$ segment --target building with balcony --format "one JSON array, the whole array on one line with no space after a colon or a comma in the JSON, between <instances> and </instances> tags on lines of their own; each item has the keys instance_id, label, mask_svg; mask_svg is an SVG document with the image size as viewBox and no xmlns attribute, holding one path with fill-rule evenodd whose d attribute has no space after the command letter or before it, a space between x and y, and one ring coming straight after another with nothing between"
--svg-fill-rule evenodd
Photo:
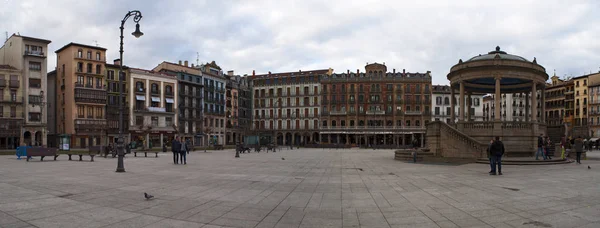
<instances>
[{"instance_id":1,"label":"building with balcony","mask_svg":"<svg viewBox=\"0 0 600 228\"><path fill-rule=\"evenodd\" d=\"M106 83L105 81L107 95L106 112L107 125L106 136L107 142L116 145L118 139L119 133L120 104L119 102L120 90L122 90L122 95L121 99L123 104L122 111L123 109L123 133L124 141L126 144L130 142L129 135L129 126L128 122L129 118L129 110L128 112L130 91L129 89L130 79L129 67L123 65L123 70L119 78L120 64L120 59L115 59L112 64L106 64Z\"/></svg>"},{"instance_id":2,"label":"building with balcony","mask_svg":"<svg viewBox=\"0 0 600 228\"><path fill-rule=\"evenodd\" d=\"M23 89L21 85L22 78L21 71L16 68L9 65L4 65L0 64L0 149L16 149L23 140L22 128L24 124L24 116Z\"/></svg>"},{"instance_id":3,"label":"building with balcony","mask_svg":"<svg viewBox=\"0 0 600 228\"><path fill-rule=\"evenodd\" d=\"M530 93L508 93L501 95L500 108L500 119L503 121L531 121L531 114ZM484 96L485 99L483 107L483 121L493 121L495 117L495 94L489 94ZM537 118L543 121L541 113L543 113L543 109L544 105L541 101L542 97L544 93L539 92L541 93L537 93ZM543 92L543 88L541 91Z\"/></svg>"},{"instance_id":4,"label":"building with balcony","mask_svg":"<svg viewBox=\"0 0 600 228\"><path fill-rule=\"evenodd\" d=\"M588 96L589 100L588 107L589 112L588 113L588 121L590 129L591 137L596 138L600 138L600 83L595 83L588 86L589 91Z\"/></svg>"},{"instance_id":5,"label":"building with balcony","mask_svg":"<svg viewBox=\"0 0 600 228\"><path fill-rule=\"evenodd\" d=\"M322 77L331 75L332 69L317 70L275 73L268 72L268 74L257 75L253 72L252 78L254 123L253 128L257 133L272 141L280 145L294 145L315 143L320 141L319 132L319 120L321 108L320 88L321 86L319 82Z\"/></svg>"},{"instance_id":6,"label":"building with balcony","mask_svg":"<svg viewBox=\"0 0 600 228\"><path fill-rule=\"evenodd\" d=\"M545 95L546 111L545 109L546 123L549 128L553 126L563 126L564 122L565 114L565 109L566 103L565 94L568 84L573 84L572 80L563 80L558 77L554 74L551 78L551 83L547 83L544 91Z\"/></svg>"},{"instance_id":7,"label":"building with balcony","mask_svg":"<svg viewBox=\"0 0 600 228\"><path fill-rule=\"evenodd\" d=\"M166 143L171 142L177 133L178 112L177 107L178 97L173 95L178 88L177 77L168 74L141 69L131 68L129 70L131 81L129 88L131 95L129 98L129 116L131 117L129 121L129 131L131 141L135 143L136 147L152 148L153 147L161 147Z\"/></svg>"},{"instance_id":8,"label":"building with balcony","mask_svg":"<svg viewBox=\"0 0 600 228\"><path fill-rule=\"evenodd\" d=\"M203 92L203 102L204 106L203 109L203 133L207 135L207 141L201 145L223 145L225 141L226 124L225 123L225 93L226 79L220 66L218 66L213 60L211 63L207 63L196 67L200 69L203 80L204 89Z\"/></svg>"},{"instance_id":9,"label":"building with balcony","mask_svg":"<svg viewBox=\"0 0 600 228\"><path fill-rule=\"evenodd\" d=\"M350 144L362 146L377 145L397 146L410 144L413 139L417 139L420 143L424 144L425 126L431 119L431 75L429 71L425 73L409 73L405 71L398 72L394 69L389 73L385 64L374 63L365 65L365 73L361 71L340 73L321 78L322 90L322 105L320 133L322 143L333 143Z\"/></svg>"},{"instance_id":10,"label":"building with balcony","mask_svg":"<svg viewBox=\"0 0 600 228\"><path fill-rule=\"evenodd\" d=\"M188 67L188 60L183 63L179 60L179 64L164 61L154 68L153 71L165 73L176 77L178 84L178 93L174 94L178 97L177 110L178 108L178 124L177 122L178 133L183 139L197 146L203 146L206 136L203 135L202 127L203 113L203 78L201 70L193 64ZM174 95L173 93L164 95L172 98Z\"/></svg>"},{"instance_id":11,"label":"building with balcony","mask_svg":"<svg viewBox=\"0 0 600 228\"><path fill-rule=\"evenodd\" d=\"M451 107L450 103L451 95L450 87L445 85L432 85L432 101L431 105L432 109L432 121L443 121L447 123L452 123L451 118ZM465 103L470 104L470 108L468 113L465 113L469 120L474 121L483 121L483 94L472 94L465 97ZM459 107L455 107L454 114L455 112L455 117L459 116L458 113L460 112ZM455 94L454 100L455 102L460 99L459 95ZM455 118L454 122L458 121L458 118Z\"/></svg>"},{"instance_id":12,"label":"building with balcony","mask_svg":"<svg viewBox=\"0 0 600 228\"><path fill-rule=\"evenodd\" d=\"M21 79L18 81L21 89L19 91L22 97L23 124L21 130L20 142L27 145L34 145L40 146L47 145L47 115L46 98L48 97L47 80L46 73L48 72L47 65L47 49L48 45L51 41L37 38L22 36L14 34L7 39L5 43L0 49L0 64L10 65L20 71ZM14 80L9 82L17 83Z\"/></svg>"},{"instance_id":13,"label":"building with balcony","mask_svg":"<svg viewBox=\"0 0 600 228\"><path fill-rule=\"evenodd\" d=\"M245 143L245 137L250 133L252 125L251 118L252 111L251 106L251 101L252 101L249 77L245 76L234 75L233 71L227 71L226 94L226 143L230 145L234 145L238 143Z\"/></svg>"},{"instance_id":14,"label":"building with balcony","mask_svg":"<svg viewBox=\"0 0 600 228\"><path fill-rule=\"evenodd\" d=\"M70 138L70 148L85 148L89 146L102 145L106 144L106 139L107 122L105 114L105 109L107 102L106 73L106 49L101 47L74 43L70 43L55 51L57 55L56 80L56 92L57 104L55 107L57 111L57 132L61 138Z\"/></svg>"}]
</instances>

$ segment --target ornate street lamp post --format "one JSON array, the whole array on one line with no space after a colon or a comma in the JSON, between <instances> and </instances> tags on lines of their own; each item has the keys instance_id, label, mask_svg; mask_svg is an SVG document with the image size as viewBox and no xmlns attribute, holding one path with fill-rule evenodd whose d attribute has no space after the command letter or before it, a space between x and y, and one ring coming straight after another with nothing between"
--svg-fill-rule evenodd
<instances>
[{"instance_id":1,"label":"ornate street lamp post","mask_svg":"<svg viewBox=\"0 0 600 228\"><path fill-rule=\"evenodd\" d=\"M120 31L120 49L119 78L119 82L121 83L126 81L124 74L121 80L121 76L123 72L123 37L124 24L131 16L135 17L133 19L136 24L136 30L131 34L135 37L138 38L143 35L139 28L139 22L142 18L141 12L137 10L129 11L121 22ZM123 101L123 92L124 88L118 87L120 88L119 93L119 134L117 143L118 161L116 172L125 172L123 160L124 156L124 149L123 126L123 114L124 110Z\"/></svg>"}]
</instances>

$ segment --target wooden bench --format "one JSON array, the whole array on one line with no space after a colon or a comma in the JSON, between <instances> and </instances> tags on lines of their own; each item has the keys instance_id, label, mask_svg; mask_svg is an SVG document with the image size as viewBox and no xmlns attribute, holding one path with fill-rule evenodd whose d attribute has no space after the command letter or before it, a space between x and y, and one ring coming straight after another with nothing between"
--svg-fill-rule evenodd
<instances>
[{"instance_id":1,"label":"wooden bench","mask_svg":"<svg viewBox=\"0 0 600 228\"><path fill-rule=\"evenodd\" d=\"M90 158L90 162L94 162L94 156L95 156L99 153L90 148L90 151L69 151L63 152L68 155L69 159L67 160L71 161L72 159L72 155L78 155L79 157L79 161L83 161L83 155L89 155L91 159Z\"/></svg>"},{"instance_id":2,"label":"wooden bench","mask_svg":"<svg viewBox=\"0 0 600 228\"><path fill-rule=\"evenodd\" d=\"M47 148L37 147L33 147L31 148L27 148L26 152L27 156L26 162L27 161L29 161L32 156L39 156L41 157L40 161L43 161L44 157L47 156L54 156L54 160L56 160L56 159L59 155L56 148Z\"/></svg>"},{"instance_id":3,"label":"wooden bench","mask_svg":"<svg viewBox=\"0 0 600 228\"><path fill-rule=\"evenodd\" d=\"M134 157L137 157L137 153L144 153L145 157L147 157L147 153L155 153L155 157L158 157L158 153L161 151L133 151L134 155Z\"/></svg>"}]
</instances>

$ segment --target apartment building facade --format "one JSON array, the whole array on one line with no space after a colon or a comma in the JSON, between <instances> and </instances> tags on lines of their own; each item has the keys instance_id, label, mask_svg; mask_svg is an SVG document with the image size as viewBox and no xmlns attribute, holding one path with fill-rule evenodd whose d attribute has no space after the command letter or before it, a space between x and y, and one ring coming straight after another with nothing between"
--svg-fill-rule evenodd
<instances>
[{"instance_id":1,"label":"apartment building facade","mask_svg":"<svg viewBox=\"0 0 600 228\"><path fill-rule=\"evenodd\" d=\"M563 80L555 75L551 77L551 83L547 84L544 92L545 94L546 112L545 110L546 120L546 124L549 126L562 126L566 115L565 111L566 109L566 99L565 93L567 89L567 85L574 83L569 80Z\"/></svg>"},{"instance_id":2,"label":"apartment building facade","mask_svg":"<svg viewBox=\"0 0 600 228\"><path fill-rule=\"evenodd\" d=\"M253 72L252 80L253 98L254 130L270 141L275 142L279 145L289 145L312 144L320 141L319 132L319 120L321 108L321 86L319 82L321 78L332 73L333 69L316 70L292 72L270 73L257 75Z\"/></svg>"},{"instance_id":3,"label":"apartment building facade","mask_svg":"<svg viewBox=\"0 0 600 228\"><path fill-rule=\"evenodd\" d=\"M365 73L359 71L334 74L321 78L322 90L322 105L320 133L322 143L334 143L349 144L361 146L378 145L409 145L415 138L422 146L425 142L425 126L431 119L431 75L429 71L425 73L410 73L405 71L397 72L394 68L390 73L384 64L374 63L365 65Z\"/></svg>"},{"instance_id":4,"label":"apartment building facade","mask_svg":"<svg viewBox=\"0 0 600 228\"><path fill-rule=\"evenodd\" d=\"M224 145L225 143L226 122L225 111L225 99L226 101L225 93L226 79L220 66L218 66L213 60L211 63L207 63L197 67L199 68L203 77L203 83L204 87L203 94L204 101L203 114L203 134L207 136L205 142L201 145Z\"/></svg>"},{"instance_id":5,"label":"apartment building facade","mask_svg":"<svg viewBox=\"0 0 600 228\"><path fill-rule=\"evenodd\" d=\"M9 65L0 65L0 149L16 149L23 141L22 127L24 123L24 110L23 95L21 83L23 79L21 73L21 71L16 68Z\"/></svg>"},{"instance_id":6,"label":"apartment building facade","mask_svg":"<svg viewBox=\"0 0 600 228\"><path fill-rule=\"evenodd\" d=\"M47 114L48 110L46 101L48 96L47 81L47 48L51 41L42 39L12 34L0 49L0 65L9 65L4 70L9 72L4 78L8 83L10 88L10 83L20 82L18 92L22 98L22 113L23 123L20 128L19 142L24 145L43 146L47 146ZM15 88L11 89L6 89L3 93L11 93ZM20 74L14 74L14 69L20 71ZM18 80L13 79L19 76Z\"/></svg>"},{"instance_id":7,"label":"apartment building facade","mask_svg":"<svg viewBox=\"0 0 600 228\"><path fill-rule=\"evenodd\" d=\"M129 88L130 80L129 68L127 66L123 66L123 70L119 77L120 67L120 59L115 59L112 64L106 64L106 83L107 99L106 110L107 128L106 132L107 134L106 138L109 143L116 145L118 139L120 128L119 130L120 108L119 97L120 95L123 105L122 109L123 111L123 132L124 142L128 143L131 140L128 138L129 128L129 124L127 123L130 118L128 109L130 92ZM122 89L122 97L120 94Z\"/></svg>"},{"instance_id":8,"label":"apartment building facade","mask_svg":"<svg viewBox=\"0 0 600 228\"><path fill-rule=\"evenodd\" d=\"M203 138L204 138L202 126L204 101L203 96L204 90L202 73L199 68L194 66L194 64L188 65L188 61L183 62L181 61L177 64L164 61L152 70L156 72L160 72L175 76L178 82L178 101L177 105L178 113L177 134L185 140L196 146L205 146Z\"/></svg>"},{"instance_id":9,"label":"apartment building facade","mask_svg":"<svg viewBox=\"0 0 600 228\"><path fill-rule=\"evenodd\" d=\"M431 114L432 121L442 121L448 123L452 123L451 118L451 90L450 86L444 85L432 85L432 101L431 105L432 109L432 116ZM471 94L471 96L465 96L465 104L471 107L469 111L464 114L470 121L484 121L483 108L483 94ZM455 113L455 118L454 122L457 122L459 119L459 106L456 106L454 111ZM455 93L454 101L460 100L460 95Z\"/></svg>"},{"instance_id":10,"label":"apartment building facade","mask_svg":"<svg viewBox=\"0 0 600 228\"><path fill-rule=\"evenodd\" d=\"M107 101L107 94L105 82L106 72L106 49L101 47L87 45L74 43L70 43L55 51L57 58L57 86L57 104L56 108L58 117L57 126L58 137L63 138L70 138L70 148L85 148L89 146L102 145L106 144L106 139L107 121L105 115L105 109Z\"/></svg>"},{"instance_id":11,"label":"apartment building facade","mask_svg":"<svg viewBox=\"0 0 600 228\"><path fill-rule=\"evenodd\" d=\"M129 130L130 138L135 147L151 148L156 147L160 147L171 142L176 135L177 131L176 123L178 122L177 107L178 97L174 95L178 88L178 82L176 77L165 73L161 73L137 68L130 68L129 72L131 77L131 81L129 89L132 92L129 98L130 107L129 105Z\"/></svg>"},{"instance_id":12,"label":"apartment building facade","mask_svg":"<svg viewBox=\"0 0 600 228\"><path fill-rule=\"evenodd\" d=\"M515 93L511 94L502 94L500 98L501 99L500 104L500 120L505 121L523 121L527 122L532 120L531 115L530 93ZM495 117L495 100L496 98L494 94L484 95L483 112L483 121L493 121ZM544 105L541 101L543 93L537 92L537 117L539 121L544 121L542 117L543 109ZM541 91L545 91L542 88Z\"/></svg>"}]
</instances>

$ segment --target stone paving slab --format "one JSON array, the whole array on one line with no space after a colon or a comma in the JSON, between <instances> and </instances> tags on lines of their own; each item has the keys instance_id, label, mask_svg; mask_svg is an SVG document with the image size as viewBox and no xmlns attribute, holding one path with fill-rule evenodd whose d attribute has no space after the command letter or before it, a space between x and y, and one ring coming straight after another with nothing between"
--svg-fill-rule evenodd
<instances>
[{"instance_id":1,"label":"stone paving slab","mask_svg":"<svg viewBox=\"0 0 600 228\"><path fill-rule=\"evenodd\" d=\"M174 165L169 154L161 153L159 158L129 157L125 159L126 173L115 173L117 159L99 157L94 163L61 160L44 162L16 160L15 156L0 156L0 227L204 227L249 227L253 228L298 227L509 227L600 227L600 159L583 160L583 165L569 164L546 166L504 166L504 176L488 176L489 166L482 164L448 165L413 164L393 160L393 151L353 149L336 150L314 149L295 149L271 153L259 153L241 154L241 158L235 159L233 150L214 151L210 153L194 152L188 155L188 165ZM154 195L155 199L146 201L143 197L144 191ZM600 157L600 151L591 151L589 158Z\"/></svg>"}]
</instances>

